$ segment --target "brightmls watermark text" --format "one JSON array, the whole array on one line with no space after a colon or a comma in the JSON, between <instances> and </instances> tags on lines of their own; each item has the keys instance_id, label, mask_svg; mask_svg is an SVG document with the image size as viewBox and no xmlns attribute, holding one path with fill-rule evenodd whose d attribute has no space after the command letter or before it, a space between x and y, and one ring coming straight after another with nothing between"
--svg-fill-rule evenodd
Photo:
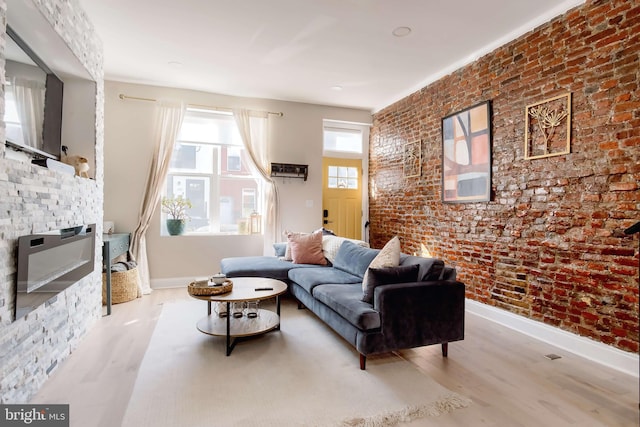
<instances>
[{"instance_id":1,"label":"brightmls watermark text","mask_svg":"<svg viewBox=\"0 0 640 427\"><path fill-rule=\"evenodd\" d=\"M28 426L37 427L69 427L69 404L63 404L42 405L20 404L5 404L0 406L0 427Z\"/></svg>"}]
</instances>

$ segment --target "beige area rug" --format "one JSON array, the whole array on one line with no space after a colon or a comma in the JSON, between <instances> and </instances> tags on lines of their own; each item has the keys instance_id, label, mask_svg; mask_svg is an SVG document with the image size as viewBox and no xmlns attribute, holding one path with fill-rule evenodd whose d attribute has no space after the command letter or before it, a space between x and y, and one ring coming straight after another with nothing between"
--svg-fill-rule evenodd
<instances>
[{"instance_id":1,"label":"beige area rug","mask_svg":"<svg viewBox=\"0 0 640 427\"><path fill-rule=\"evenodd\" d=\"M282 306L281 330L238 342L230 357L225 357L225 338L204 335L196 329L196 322L206 314L206 303L196 299L165 304L142 363L123 422L126 427L197 426L391 426L429 416L437 416L471 404L470 400L448 390L417 370L413 365L393 354L368 358L366 371L360 371L357 352L309 311L299 310L292 301L284 300Z\"/></svg>"}]
</instances>

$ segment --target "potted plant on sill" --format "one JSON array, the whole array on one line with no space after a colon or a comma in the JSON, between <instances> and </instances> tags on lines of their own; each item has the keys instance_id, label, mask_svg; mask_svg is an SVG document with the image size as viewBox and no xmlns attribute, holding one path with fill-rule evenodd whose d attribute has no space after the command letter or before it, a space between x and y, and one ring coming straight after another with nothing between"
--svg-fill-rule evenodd
<instances>
[{"instance_id":1,"label":"potted plant on sill","mask_svg":"<svg viewBox=\"0 0 640 427\"><path fill-rule=\"evenodd\" d=\"M186 223L189 217L186 211L187 209L192 207L190 200L182 197L182 195L175 197L163 197L161 202L162 206L162 211L170 216L166 219L166 224L169 234L173 236L183 234Z\"/></svg>"}]
</instances>

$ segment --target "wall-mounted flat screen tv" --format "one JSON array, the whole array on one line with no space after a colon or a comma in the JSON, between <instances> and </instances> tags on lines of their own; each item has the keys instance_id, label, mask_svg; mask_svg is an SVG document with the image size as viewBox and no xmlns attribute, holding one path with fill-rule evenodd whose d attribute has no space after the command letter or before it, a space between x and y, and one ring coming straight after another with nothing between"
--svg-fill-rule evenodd
<instances>
[{"instance_id":1,"label":"wall-mounted flat screen tv","mask_svg":"<svg viewBox=\"0 0 640 427\"><path fill-rule=\"evenodd\" d=\"M8 145L16 149L30 153L37 158L51 158L60 159L62 121L63 83L11 27L7 26L6 58L5 71L6 82L5 99L5 110L6 140Z\"/></svg>"}]
</instances>

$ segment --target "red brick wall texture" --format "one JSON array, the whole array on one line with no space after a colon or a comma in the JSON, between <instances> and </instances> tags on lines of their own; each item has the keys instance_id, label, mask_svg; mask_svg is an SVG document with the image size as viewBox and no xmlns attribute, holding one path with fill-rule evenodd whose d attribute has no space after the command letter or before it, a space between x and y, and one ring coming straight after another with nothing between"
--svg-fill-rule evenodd
<instances>
[{"instance_id":1,"label":"red brick wall texture","mask_svg":"<svg viewBox=\"0 0 640 427\"><path fill-rule=\"evenodd\" d=\"M635 353L639 348L638 315L639 272L638 235L627 236L622 231L640 219L640 3L626 0L589 1L375 114L370 142L370 239L373 247L382 247L394 234L400 236L404 253L428 253L456 267L459 279L467 284L467 297ZM492 104L492 194L490 202L443 204L441 190L441 118L489 99ZM568 92L572 94L571 154L532 160L524 160L525 106ZM406 142L422 141L422 175L410 178L403 177L403 152Z\"/></svg>"}]
</instances>

